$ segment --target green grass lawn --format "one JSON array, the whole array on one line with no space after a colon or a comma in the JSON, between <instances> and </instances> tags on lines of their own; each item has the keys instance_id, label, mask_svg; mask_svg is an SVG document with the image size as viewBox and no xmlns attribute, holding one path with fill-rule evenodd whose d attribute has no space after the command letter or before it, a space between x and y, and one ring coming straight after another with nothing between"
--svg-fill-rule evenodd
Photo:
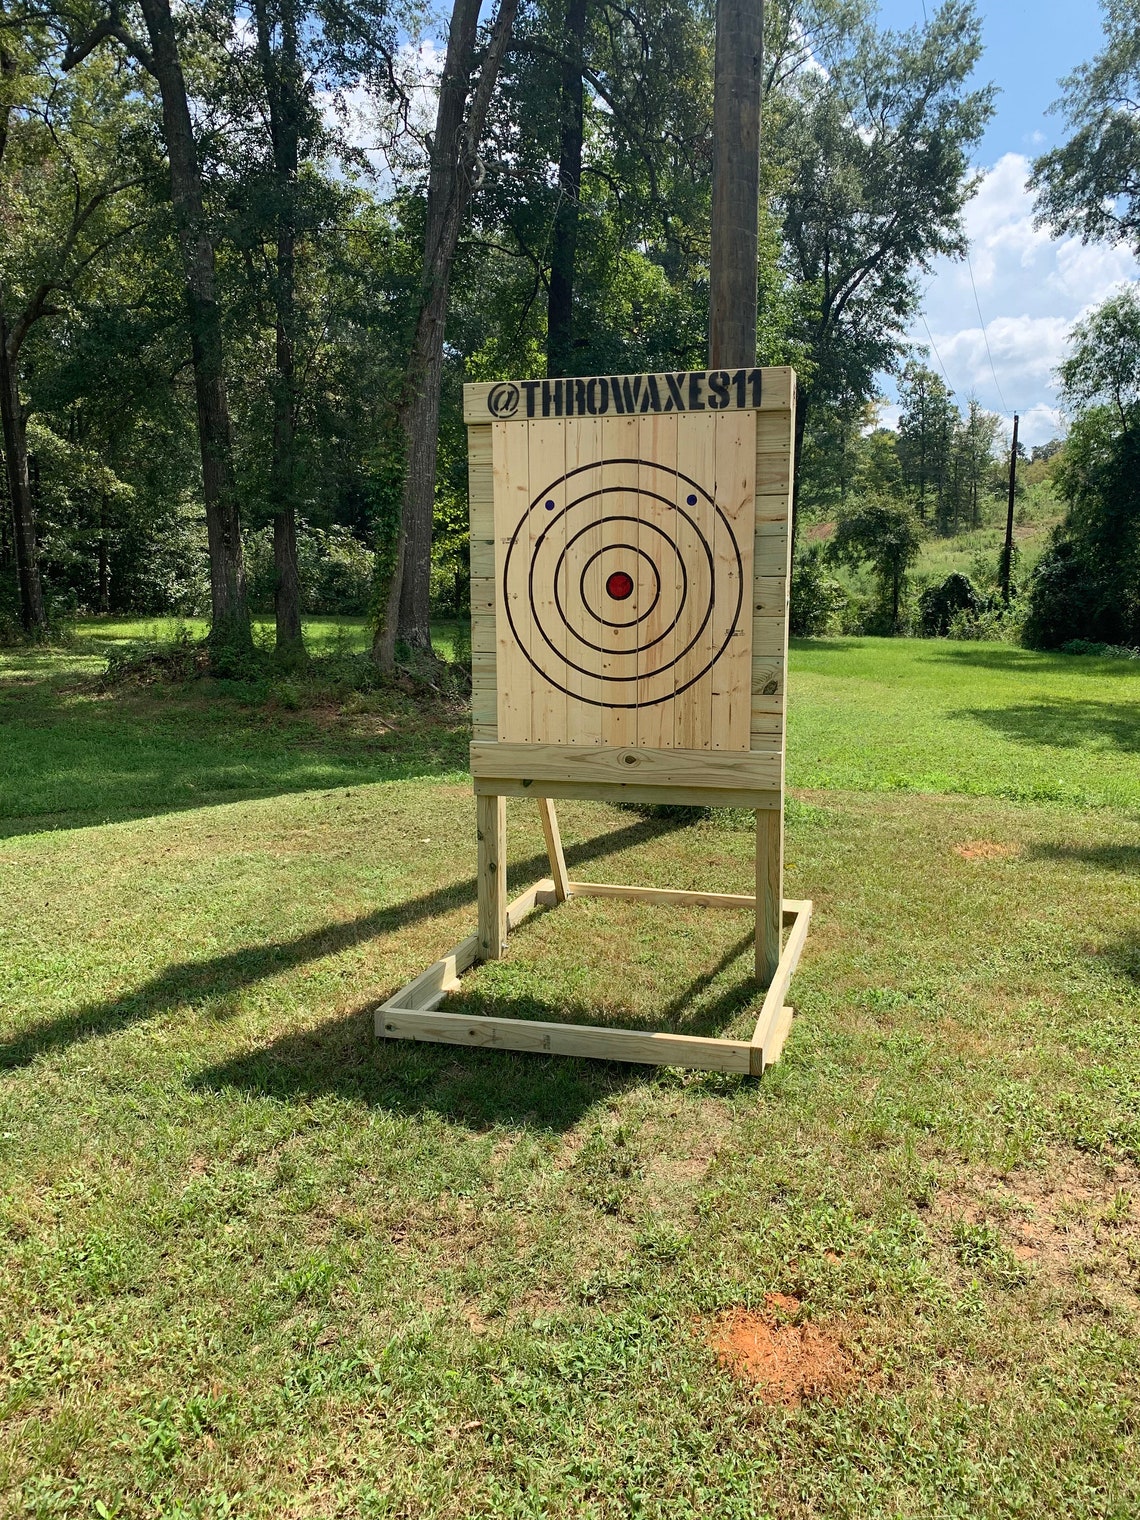
<instances>
[{"instance_id":1,"label":"green grass lawn","mask_svg":"<svg viewBox=\"0 0 1140 1520\"><path fill-rule=\"evenodd\" d=\"M369 1009L472 927L475 853L464 713L393 697L293 706L235 685L100 689L101 625L64 652L4 655L0 681L0 1515L82 1517L619 1517L1134 1516L1140 1509L1140 673L1130 662L1044 657L992 646L842 640L798 647L792 657L787 893L818 905L793 997L798 1013L783 1062L763 1081L374 1041ZM506 961L473 972L457 1005L730 1033L754 1017L745 916L589 900L538 913L514 936ZM572 871L596 878L747 890L752 839L735 814L685 825L569 802L559 809ZM851 1373L841 1393L772 1405L725 1370L709 1345L716 1315L776 1293L841 1349ZM536 811L511 807L511 886L545 870Z\"/></svg>"}]
</instances>

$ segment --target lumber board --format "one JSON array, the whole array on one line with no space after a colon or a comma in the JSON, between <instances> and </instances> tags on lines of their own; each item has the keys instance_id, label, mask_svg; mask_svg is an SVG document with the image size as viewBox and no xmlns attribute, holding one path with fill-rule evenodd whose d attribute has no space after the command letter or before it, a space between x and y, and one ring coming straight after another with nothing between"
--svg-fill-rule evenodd
<instances>
[{"instance_id":1,"label":"lumber board","mask_svg":"<svg viewBox=\"0 0 1140 1520\"><path fill-rule=\"evenodd\" d=\"M473 934L466 938L382 1004L378 1011L382 1013L390 1007L421 1009L432 1007L445 995L459 986L459 977L478 959L479 949L478 936Z\"/></svg>"},{"instance_id":2,"label":"lumber board","mask_svg":"<svg viewBox=\"0 0 1140 1520\"><path fill-rule=\"evenodd\" d=\"M476 780L520 780L536 783L551 780L609 784L630 782L669 788L698 787L705 790L773 790L779 787L782 772L780 748L761 751L720 751L675 749L653 750L616 746L580 746L482 742L470 745L471 773Z\"/></svg>"},{"instance_id":3,"label":"lumber board","mask_svg":"<svg viewBox=\"0 0 1140 1520\"><path fill-rule=\"evenodd\" d=\"M507 927L506 871L506 803L503 795L478 795L476 799L478 848L477 855L477 899L479 956L483 959L499 959L505 954Z\"/></svg>"},{"instance_id":4,"label":"lumber board","mask_svg":"<svg viewBox=\"0 0 1140 1520\"><path fill-rule=\"evenodd\" d=\"M756 810L755 881L756 885L755 977L761 987L768 988L778 974L781 950L783 851L783 814L781 810Z\"/></svg>"},{"instance_id":5,"label":"lumber board","mask_svg":"<svg viewBox=\"0 0 1140 1520\"><path fill-rule=\"evenodd\" d=\"M711 371L571 378L567 381L510 381L472 382L464 385L464 420L469 424L522 423L544 417L660 414L751 410L791 413L795 404L795 375L789 366L746 369L744 387L730 382L723 392L709 385L710 376L737 378L739 371ZM631 388L637 386L633 406L626 406ZM759 376L759 398L753 378Z\"/></svg>"},{"instance_id":6,"label":"lumber board","mask_svg":"<svg viewBox=\"0 0 1140 1520\"><path fill-rule=\"evenodd\" d=\"M545 779L537 781L528 778L474 777L474 794L530 798L540 795L558 800L573 799L605 802L619 805L668 802L677 806L700 807L737 807L752 810L783 807L780 790L766 787L732 789L728 788L672 785L666 788L653 784L591 782L578 780L560 781Z\"/></svg>"},{"instance_id":7,"label":"lumber board","mask_svg":"<svg viewBox=\"0 0 1140 1520\"><path fill-rule=\"evenodd\" d=\"M377 1034L389 1038L404 1038L477 1048L503 1049L724 1072L748 1073L751 1069L752 1049L747 1042L591 1026L387 1007L376 1018Z\"/></svg>"},{"instance_id":8,"label":"lumber board","mask_svg":"<svg viewBox=\"0 0 1140 1520\"><path fill-rule=\"evenodd\" d=\"M765 1071L778 1060L782 1052L793 1021L794 1009L790 1006L783 1006L768 1039L762 1049L762 1066Z\"/></svg>"},{"instance_id":9,"label":"lumber board","mask_svg":"<svg viewBox=\"0 0 1140 1520\"><path fill-rule=\"evenodd\" d=\"M550 798L538 798L538 805L548 857L550 862L552 874L552 883L557 902L565 901L569 892L567 870L558 822L553 803Z\"/></svg>"},{"instance_id":10,"label":"lumber board","mask_svg":"<svg viewBox=\"0 0 1140 1520\"><path fill-rule=\"evenodd\" d=\"M802 953L812 914L812 904L809 899L798 903L799 910L781 954L776 973L768 989L759 1014L751 1042L755 1051L754 1074L761 1074L763 1067L763 1050L777 1024L791 978L795 971Z\"/></svg>"}]
</instances>

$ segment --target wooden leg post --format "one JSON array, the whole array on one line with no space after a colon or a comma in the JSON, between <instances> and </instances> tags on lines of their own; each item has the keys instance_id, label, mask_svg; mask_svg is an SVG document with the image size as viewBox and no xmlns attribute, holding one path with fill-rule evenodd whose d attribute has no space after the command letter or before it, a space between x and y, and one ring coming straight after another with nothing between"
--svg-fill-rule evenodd
<instances>
[{"instance_id":1,"label":"wooden leg post","mask_svg":"<svg viewBox=\"0 0 1140 1520\"><path fill-rule=\"evenodd\" d=\"M760 987L768 988L777 972L781 952L783 847L783 808L756 811L756 911L755 974Z\"/></svg>"},{"instance_id":2,"label":"wooden leg post","mask_svg":"<svg viewBox=\"0 0 1140 1520\"><path fill-rule=\"evenodd\" d=\"M477 880L479 958L485 960L500 959L505 953L507 928L506 861L506 798L502 796L480 796L476 798L477 806L478 867Z\"/></svg>"},{"instance_id":3,"label":"wooden leg post","mask_svg":"<svg viewBox=\"0 0 1140 1520\"><path fill-rule=\"evenodd\" d=\"M553 802L548 798L538 798L538 804L557 902L565 902L569 894L566 864L557 820Z\"/></svg>"}]
</instances>

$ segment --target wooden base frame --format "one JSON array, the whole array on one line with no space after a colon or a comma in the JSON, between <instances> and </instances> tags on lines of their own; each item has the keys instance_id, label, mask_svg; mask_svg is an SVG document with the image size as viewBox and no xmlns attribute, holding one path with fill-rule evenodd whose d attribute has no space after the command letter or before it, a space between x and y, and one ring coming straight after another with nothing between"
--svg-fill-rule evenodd
<instances>
[{"instance_id":1,"label":"wooden base frame","mask_svg":"<svg viewBox=\"0 0 1140 1520\"><path fill-rule=\"evenodd\" d=\"M789 933L781 949L779 933L762 935L763 920L770 915L770 897L766 890L763 843L778 822L758 813L758 896L674 890L568 880L553 804L546 797L538 799L552 872L508 904L505 892L505 796L477 796L479 847L479 928L376 1009L375 1026L378 1037L574 1056L761 1076L780 1056L790 1028L793 1010L784 1000L802 953L812 913L812 901L782 901L781 921ZM552 906L574 896L615 897L667 906L751 909L757 912L757 977L768 987L752 1037L746 1041L442 1012L437 1006L460 986L461 975L479 960L502 958L508 934L539 906Z\"/></svg>"}]
</instances>

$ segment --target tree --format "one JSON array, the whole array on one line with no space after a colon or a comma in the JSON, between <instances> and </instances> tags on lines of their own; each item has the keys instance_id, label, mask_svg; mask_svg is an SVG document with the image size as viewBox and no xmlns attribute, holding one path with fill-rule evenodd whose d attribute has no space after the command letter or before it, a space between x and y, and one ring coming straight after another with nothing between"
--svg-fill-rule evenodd
<instances>
[{"instance_id":1,"label":"tree","mask_svg":"<svg viewBox=\"0 0 1140 1520\"><path fill-rule=\"evenodd\" d=\"M1076 233L1085 241L1108 240L1127 244L1140 253L1140 0L1103 0L1106 36L1104 49L1090 63L1082 64L1062 82L1065 91L1055 109L1061 110L1074 134L1066 144L1036 159L1030 184L1037 192L1037 217L1058 232Z\"/></svg>"},{"instance_id":2,"label":"tree","mask_svg":"<svg viewBox=\"0 0 1140 1520\"><path fill-rule=\"evenodd\" d=\"M951 478L952 445L959 418L952 394L939 375L922 365L912 362L905 369L899 384L900 411L898 448L904 483L914 502L919 519L924 523L930 518L941 523Z\"/></svg>"},{"instance_id":3,"label":"tree","mask_svg":"<svg viewBox=\"0 0 1140 1520\"><path fill-rule=\"evenodd\" d=\"M62 65L71 71L105 41L116 40L156 83L161 98L163 139L166 147L173 214L182 256L189 331L195 383L203 484L209 544L212 616L210 638L216 649L243 651L252 647L248 605L245 591L239 511L234 468L231 418L224 365L221 312L218 304L215 246L206 215L199 151L189 102L179 34L169 0L138 0L147 42L127 26L115 1L93 24L78 27L79 18L71 17L71 39Z\"/></svg>"},{"instance_id":4,"label":"tree","mask_svg":"<svg viewBox=\"0 0 1140 1520\"><path fill-rule=\"evenodd\" d=\"M81 291L101 257L131 229L131 208L123 206L124 194L139 185L139 165L132 155L138 112L122 82L107 68L93 63L64 84L52 78L50 38L30 35L20 50L9 40L0 41L0 180L5 192L5 239L0 255L0 399L8 496L11 504L22 622L26 633L40 635L48 628L28 458L27 429L31 409L21 386L22 359L36 326L61 316Z\"/></svg>"},{"instance_id":5,"label":"tree","mask_svg":"<svg viewBox=\"0 0 1140 1520\"><path fill-rule=\"evenodd\" d=\"M840 514L828 551L833 561L854 566L870 564L879 582L884 605L889 605L891 632L898 631L902 591L909 571L918 556L922 540L921 527L909 503L881 499L868 501Z\"/></svg>"},{"instance_id":6,"label":"tree","mask_svg":"<svg viewBox=\"0 0 1140 1520\"><path fill-rule=\"evenodd\" d=\"M391 578L384 620L377 628L372 651L383 668L392 668L397 640L430 655L430 590L432 527L439 429L440 387L450 282L460 230L470 198L485 173L479 154L486 118L514 21L518 0L500 0L478 75L472 89L480 0L454 0L438 103L435 132L431 145L419 310L404 385L400 416L407 449L405 481L395 567Z\"/></svg>"},{"instance_id":7,"label":"tree","mask_svg":"<svg viewBox=\"0 0 1140 1520\"><path fill-rule=\"evenodd\" d=\"M1111 298L1072 331L1073 351L1059 369L1066 397L1079 408L1054 477L1068 508L1032 578L1025 639L1036 647L1056 647L1076 638L1131 646L1140 644L1140 306L1135 286Z\"/></svg>"},{"instance_id":8,"label":"tree","mask_svg":"<svg viewBox=\"0 0 1140 1520\"><path fill-rule=\"evenodd\" d=\"M903 34L877 33L861 19L843 29L824 70L804 68L769 112L766 142L777 164L779 205L789 265L806 298L799 335L811 359L811 377L797 392L796 457L799 462L811 408L843 395L871 399L877 372L896 369L906 349L905 334L918 302L917 277L939 256L962 256L966 246L960 215L977 183L968 158L992 111L992 87L969 91L965 85L981 54L980 23L972 4L947 0L924 27Z\"/></svg>"},{"instance_id":9,"label":"tree","mask_svg":"<svg viewBox=\"0 0 1140 1520\"><path fill-rule=\"evenodd\" d=\"M1076 407L1084 408L1103 403L1112 405L1117 415L1122 432L1129 433L1135 424L1135 409L1140 397L1140 285L1134 283L1107 300L1070 334L1074 352L1060 365L1059 373L1065 394Z\"/></svg>"}]
</instances>

